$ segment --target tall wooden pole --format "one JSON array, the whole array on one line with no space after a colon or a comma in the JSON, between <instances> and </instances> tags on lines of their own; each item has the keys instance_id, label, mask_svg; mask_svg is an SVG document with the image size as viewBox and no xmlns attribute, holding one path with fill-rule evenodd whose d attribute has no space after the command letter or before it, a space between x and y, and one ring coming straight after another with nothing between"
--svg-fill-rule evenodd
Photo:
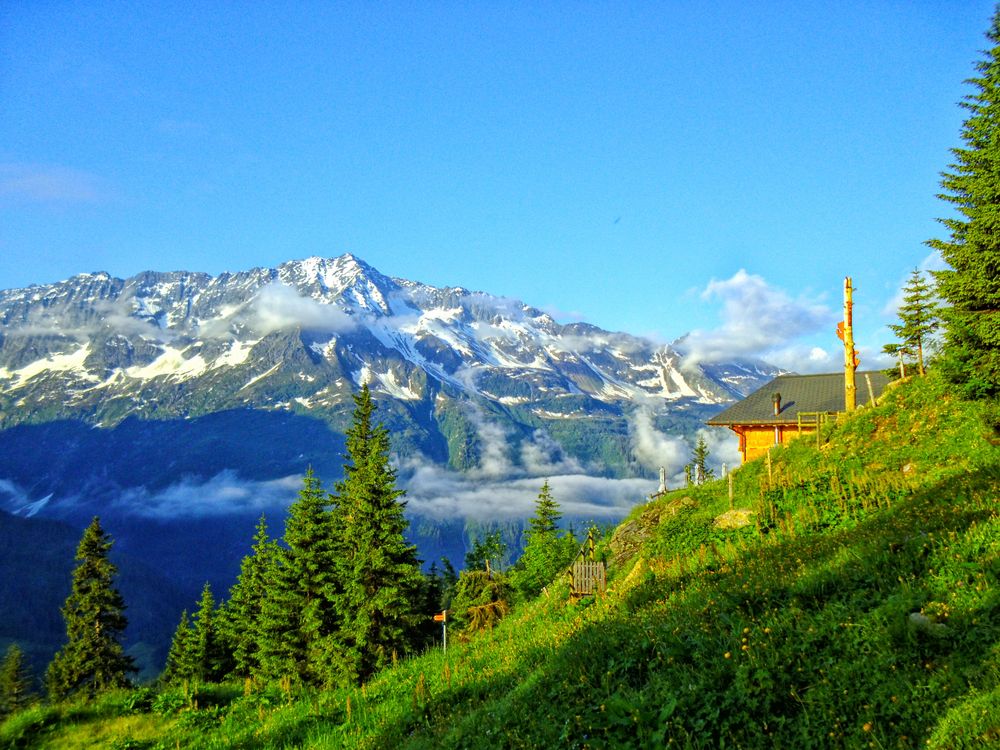
<instances>
[{"instance_id":1,"label":"tall wooden pole","mask_svg":"<svg viewBox=\"0 0 1000 750\"><path fill-rule=\"evenodd\" d=\"M844 336L845 368L845 411L850 412L856 410L856 391L855 372L856 368L853 332L852 310L853 304L853 290L851 277L846 277L844 285Z\"/></svg>"}]
</instances>

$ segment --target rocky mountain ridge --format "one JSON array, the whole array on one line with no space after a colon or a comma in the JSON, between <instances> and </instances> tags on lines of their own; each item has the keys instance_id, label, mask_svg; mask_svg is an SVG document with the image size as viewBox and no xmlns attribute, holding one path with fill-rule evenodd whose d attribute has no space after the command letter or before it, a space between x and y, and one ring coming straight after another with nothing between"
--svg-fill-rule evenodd
<instances>
[{"instance_id":1,"label":"rocky mountain ridge","mask_svg":"<svg viewBox=\"0 0 1000 750\"><path fill-rule=\"evenodd\" d=\"M218 405L301 409L332 407L364 379L377 392L401 401L420 401L432 390L462 394L504 405L530 405L540 418L568 418L601 404L615 404L634 399L693 400L704 404L729 402L774 370L740 364L721 372L681 368L681 355L671 347L581 323L561 325L546 314L522 303L458 288L439 288L385 276L350 254L332 259L313 258L232 274L146 272L123 281L104 273L82 274L62 282L0 292L0 428L33 418L36 412L57 416L94 415L97 423L113 423L130 414L149 416L164 409L177 414L204 413L204 407L182 396L152 404L150 388L174 392L184 383L211 388ZM296 369L300 382L295 388L269 388L264 380ZM230 377L237 372L246 377L238 384Z\"/></svg>"}]
</instances>

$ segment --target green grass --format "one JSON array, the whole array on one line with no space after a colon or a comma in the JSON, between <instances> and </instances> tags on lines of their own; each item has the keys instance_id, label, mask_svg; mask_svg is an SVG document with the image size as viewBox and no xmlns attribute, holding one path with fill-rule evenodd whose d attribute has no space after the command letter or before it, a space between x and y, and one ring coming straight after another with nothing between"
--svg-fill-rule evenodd
<instances>
[{"instance_id":1,"label":"green grass","mask_svg":"<svg viewBox=\"0 0 1000 750\"><path fill-rule=\"evenodd\" d=\"M141 701L110 697L89 706L32 708L0 724L0 747L127 747L272 748L661 748L781 747L978 748L1000 743L1000 454L994 416L987 405L960 402L932 377L891 390L884 403L822 433L773 452L770 468L760 459L735 474L733 507L750 510L751 525L735 530L718 529L713 520L730 507L726 481L680 491L636 509L625 523L637 551L611 570L611 589L603 599L572 604L556 592L517 609L494 630L468 639L452 638L448 654L428 653L384 672L363 688L289 696L276 689L245 695L241 685L205 689L197 703L162 697L144 709Z\"/></svg>"}]
</instances>

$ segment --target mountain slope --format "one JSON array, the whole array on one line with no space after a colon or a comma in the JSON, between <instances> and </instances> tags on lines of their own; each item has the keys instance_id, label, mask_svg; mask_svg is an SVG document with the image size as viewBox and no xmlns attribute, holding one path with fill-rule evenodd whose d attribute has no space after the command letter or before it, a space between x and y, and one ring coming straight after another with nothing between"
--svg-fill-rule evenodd
<instances>
[{"instance_id":1,"label":"mountain slope","mask_svg":"<svg viewBox=\"0 0 1000 750\"><path fill-rule=\"evenodd\" d=\"M610 590L605 598L573 604L555 587L487 632L463 638L451 633L448 649L401 662L362 687L306 694L287 702L278 691L244 695L242 685L206 689L201 697L211 707L182 709L181 718L149 712L129 727L131 740L205 746L350 748L645 747L821 747L986 748L1000 740L1000 597L1000 437L989 407L959 401L933 376L890 391L881 406L864 410L821 436L821 448L810 438L776 450L769 467L753 461L735 474L735 511L752 519L746 527L725 527L715 519L732 516L725 482L716 482L639 507L604 549L612 561ZM66 746L82 735L111 741L120 735L125 696L111 696L87 715L56 707L30 711L0 727L0 738L29 737L40 747Z\"/></svg>"}]
</instances>

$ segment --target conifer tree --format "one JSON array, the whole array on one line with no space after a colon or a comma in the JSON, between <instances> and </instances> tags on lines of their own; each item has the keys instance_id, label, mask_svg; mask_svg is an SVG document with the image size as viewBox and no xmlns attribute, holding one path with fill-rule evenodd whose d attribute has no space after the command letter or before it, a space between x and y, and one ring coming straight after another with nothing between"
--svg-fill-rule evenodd
<instances>
[{"instance_id":1,"label":"conifer tree","mask_svg":"<svg viewBox=\"0 0 1000 750\"><path fill-rule=\"evenodd\" d=\"M489 572L502 572L503 562L507 552L507 547L503 540L502 532L498 530L478 535L473 542L473 548L465 555L465 568L471 570L481 570Z\"/></svg>"},{"instance_id":2,"label":"conifer tree","mask_svg":"<svg viewBox=\"0 0 1000 750\"><path fill-rule=\"evenodd\" d=\"M183 610L177 629L174 634L168 654L165 667L160 679L166 684L175 684L187 680L194 679L197 673L195 642L196 637L195 632L189 621L187 610Z\"/></svg>"},{"instance_id":3,"label":"conifer tree","mask_svg":"<svg viewBox=\"0 0 1000 750\"><path fill-rule=\"evenodd\" d=\"M33 697L31 684L32 679L24 660L24 655L17 643L12 643L8 648L3 660L0 664L0 718L8 714L13 713L27 706Z\"/></svg>"},{"instance_id":4,"label":"conifer tree","mask_svg":"<svg viewBox=\"0 0 1000 750\"><path fill-rule=\"evenodd\" d=\"M343 480L336 486L335 511L339 528L339 581L343 588L338 600L350 670L363 680L415 647L420 621L431 613L421 612L422 576L415 546L408 544L403 536L409 526L404 514L403 491L396 488L396 474L389 461L389 431L374 418L376 407L366 383L354 397L355 407L352 426L348 431Z\"/></svg>"},{"instance_id":5,"label":"conifer tree","mask_svg":"<svg viewBox=\"0 0 1000 750\"><path fill-rule=\"evenodd\" d=\"M544 480L535 507L535 515L529 519L529 535L537 535L554 534L557 530L559 521L562 516L560 508L557 502L553 497L547 480Z\"/></svg>"},{"instance_id":6,"label":"conifer tree","mask_svg":"<svg viewBox=\"0 0 1000 750\"><path fill-rule=\"evenodd\" d=\"M260 637L258 643L259 674L268 679L289 678L308 685L318 685L331 682L329 660L336 656L337 648L331 641L335 636L339 625L333 605L335 564L331 514L328 510L330 499L311 469L307 473L297 499L290 507L284 534L287 549L280 548L270 569L260 616Z\"/></svg>"},{"instance_id":7,"label":"conifer tree","mask_svg":"<svg viewBox=\"0 0 1000 750\"><path fill-rule=\"evenodd\" d=\"M260 628L261 612L280 552L280 548L268 535L266 518L262 515L258 522L250 554L242 559L240 574L230 592L230 596L222 611L220 627L227 646L232 655L233 666L232 673L240 677L248 677L258 672L260 667L258 655L258 635Z\"/></svg>"},{"instance_id":8,"label":"conifer tree","mask_svg":"<svg viewBox=\"0 0 1000 750\"><path fill-rule=\"evenodd\" d=\"M938 326L937 316L933 289L926 281L920 271L915 268L904 290L903 302L899 309L900 323L888 325L900 343L887 345L882 349L889 354L916 354L919 374L925 374L924 361L925 345Z\"/></svg>"},{"instance_id":9,"label":"conifer tree","mask_svg":"<svg viewBox=\"0 0 1000 750\"><path fill-rule=\"evenodd\" d=\"M975 64L977 75L969 81L975 89L960 105L969 112L961 133L964 145L952 150L954 162L942 176L942 193L939 197L956 208L959 216L939 220L951 234L947 239L931 239L928 244L939 251L950 268L935 272L938 294L947 305L940 311L946 330L940 367L947 377L958 385L965 396L979 398L1000 395L1000 235L997 218L1000 196L997 189L997 176L1000 172L1000 16L998 7L986 36L990 44L984 58Z\"/></svg>"},{"instance_id":10,"label":"conifer tree","mask_svg":"<svg viewBox=\"0 0 1000 750\"><path fill-rule=\"evenodd\" d=\"M118 569L107 557L113 541L102 528L96 516L84 533L76 553L78 564L73 573L72 590L62 609L68 640L49 665L46 675L46 686L51 696L59 699L77 692L86 692L91 695L110 689L128 685L128 673L135 670L133 659L124 653L120 639L127 625L124 600L113 584Z\"/></svg>"},{"instance_id":11,"label":"conifer tree","mask_svg":"<svg viewBox=\"0 0 1000 750\"><path fill-rule=\"evenodd\" d=\"M693 454L693 460L692 465L695 484L700 485L709 479L714 478L714 471L708 468L706 464L709 454L709 450L703 435L699 435Z\"/></svg>"},{"instance_id":12,"label":"conifer tree","mask_svg":"<svg viewBox=\"0 0 1000 750\"><path fill-rule=\"evenodd\" d=\"M553 498L547 479L543 484L536 501L535 514L529 521L524 551L510 575L511 583L523 601L535 597L570 564L577 550L577 542L570 532L560 532L557 526L562 514L558 502Z\"/></svg>"},{"instance_id":13,"label":"conifer tree","mask_svg":"<svg viewBox=\"0 0 1000 750\"><path fill-rule=\"evenodd\" d=\"M216 607L210 584L206 582L201 595L198 608L194 618L193 637L191 647L195 678L203 682L217 682L224 674L224 656L218 628L218 621Z\"/></svg>"}]
</instances>

